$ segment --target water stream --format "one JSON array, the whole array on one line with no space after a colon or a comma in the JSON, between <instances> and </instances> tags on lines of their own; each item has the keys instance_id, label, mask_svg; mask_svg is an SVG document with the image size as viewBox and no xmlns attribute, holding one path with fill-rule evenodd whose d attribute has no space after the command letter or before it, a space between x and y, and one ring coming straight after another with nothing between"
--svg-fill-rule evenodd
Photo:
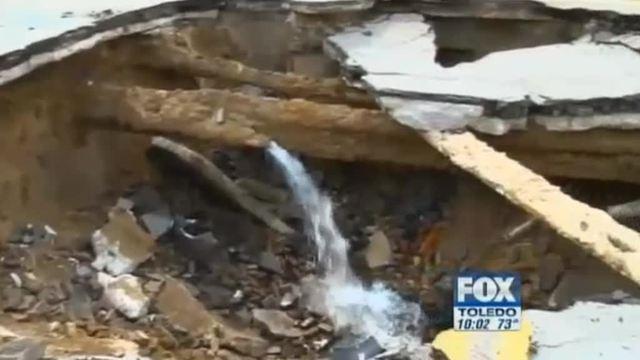
<instances>
[{"instance_id":1,"label":"water stream","mask_svg":"<svg viewBox=\"0 0 640 360\"><path fill-rule=\"evenodd\" d=\"M314 241L317 251L317 265L320 271L319 279L320 285L313 288L314 295L309 297L316 303L313 307L321 309L334 323L339 328L346 328L358 335L374 337L381 346L390 352L399 352L415 360L428 358L428 348L421 344L419 335L425 318L418 304L405 301L397 294L380 283L376 283L369 287L365 286L354 274L350 266L347 255L349 244L335 224L331 199L319 190L299 160L275 143L271 143L268 150L283 171L296 200L303 208L306 222L305 229L307 236Z\"/></svg>"}]
</instances>

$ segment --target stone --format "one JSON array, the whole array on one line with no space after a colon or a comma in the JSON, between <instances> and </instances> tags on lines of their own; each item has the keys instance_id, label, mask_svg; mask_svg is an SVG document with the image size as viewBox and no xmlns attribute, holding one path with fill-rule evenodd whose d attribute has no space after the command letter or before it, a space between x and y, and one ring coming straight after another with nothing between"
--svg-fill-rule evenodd
<instances>
[{"instance_id":1,"label":"stone","mask_svg":"<svg viewBox=\"0 0 640 360\"><path fill-rule=\"evenodd\" d=\"M199 285L198 287L201 293L201 298L206 305L211 308L226 308L237 302L234 297L235 292L223 286L215 285Z\"/></svg>"},{"instance_id":2,"label":"stone","mask_svg":"<svg viewBox=\"0 0 640 360\"><path fill-rule=\"evenodd\" d=\"M640 305L621 304L615 305L586 302L580 302L567 309L562 311L525 310L522 315L533 324L533 335L531 340L535 345L535 360L567 359L571 358L582 359L605 358L623 360L635 360L640 352L640 329L637 325L640 321Z\"/></svg>"},{"instance_id":3,"label":"stone","mask_svg":"<svg viewBox=\"0 0 640 360\"><path fill-rule=\"evenodd\" d=\"M304 336L310 332L304 331L296 327L296 321L288 316L285 312L279 310L263 309L253 309L252 314L255 320L265 325L271 334L278 336L292 338L298 338Z\"/></svg>"},{"instance_id":4,"label":"stone","mask_svg":"<svg viewBox=\"0 0 640 360\"><path fill-rule=\"evenodd\" d=\"M282 263L281 265L280 259L270 252L261 252L258 258L257 265L261 268L268 271L278 274L283 274Z\"/></svg>"},{"instance_id":5,"label":"stone","mask_svg":"<svg viewBox=\"0 0 640 360\"><path fill-rule=\"evenodd\" d=\"M91 239L96 257L92 265L96 270L104 271L116 276L131 272L140 264L151 257L155 244L153 237L141 228L138 224L133 214L125 210L114 208L109 215L109 221L100 229L94 232Z\"/></svg>"},{"instance_id":6,"label":"stone","mask_svg":"<svg viewBox=\"0 0 640 360\"><path fill-rule=\"evenodd\" d=\"M551 253L544 256L541 260L538 268L540 279L540 290L545 291L549 291L553 290L558 283L562 274L564 270L564 263L562 257L557 254Z\"/></svg>"},{"instance_id":7,"label":"stone","mask_svg":"<svg viewBox=\"0 0 640 360\"><path fill-rule=\"evenodd\" d=\"M143 223L148 231L154 239L156 239L165 234L172 228L174 223L174 219L168 211L159 210L157 211L143 214L140 218Z\"/></svg>"},{"instance_id":8,"label":"stone","mask_svg":"<svg viewBox=\"0 0 640 360\"><path fill-rule=\"evenodd\" d=\"M382 231L379 230L369 237L370 242L364 252L366 261L368 265L371 269L389 265L393 262L393 253L391 245L388 238Z\"/></svg>"},{"instance_id":9,"label":"stone","mask_svg":"<svg viewBox=\"0 0 640 360\"><path fill-rule=\"evenodd\" d=\"M83 286L79 284L75 284L72 288L69 300L66 305L69 316L73 321L93 321L94 319L92 309L92 302L88 292Z\"/></svg>"},{"instance_id":10,"label":"stone","mask_svg":"<svg viewBox=\"0 0 640 360\"><path fill-rule=\"evenodd\" d=\"M165 282L163 288L156 298L155 306L159 312L167 317L172 325L194 336L200 336L208 333L212 331L216 325L215 319L206 309L191 293L185 285L180 281L169 277Z\"/></svg>"},{"instance_id":11,"label":"stone","mask_svg":"<svg viewBox=\"0 0 640 360\"><path fill-rule=\"evenodd\" d=\"M0 345L0 359L5 360L39 360L44 358L45 352L47 345L40 341L24 338L26 339L19 339L10 341L4 344Z\"/></svg>"},{"instance_id":12,"label":"stone","mask_svg":"<svg viewBox=\"0 0 640 360\"><path fill-rule=\"evenodd\" d=\"M18 288L13 286L6 286L2 291L2 305L3 309L8 310L16 310L20 307L23 302L24 293Z\"/></svg>"},{"instance_id":13,"label":"stone","mask_svg":"<svg viewBox=\"0 0 640 360\"><path fill-rule=\"evenodd\" d=\"M328 38L325 44L325 51L340 63L346 71L357 75L358 84L366 88L376 96L379 103L399 122L419 130L454 130L469 127L494 135L501 135L512 129L526 128L526 119L533 106L545 106L544 111L566 109L567 114L556 124L553 116L535 121L543 121L548 128L576 130L610 126L626 128L638 126L638 117L620 109L614 114L598 119L603 114L596 114L588 101L633 97L640 94L640 80L633 85L625 84L631 79L640 79L640 54L622 43L602 43L578 40L573 42L520 48L493 52L474 61L444 67L437 62L436 36L433 25L417 14L393 14L383 16L362 25L348 28ZM594 67L604 69L613 61L618 65L610 71L593 72ZM601 87L602 82L616 84L616 86ZM397 64L402 64L402 69L398 72ZM571 81L578 78L582 81Z\"/></svg>"},{"instance_id":14,"label":"stone","mask_svg":"<svg viewBox=\"0 0 640 360\"><path fill-rule=\"evenodd\" d=\"M117 277L113 277L105 273L98 273L98 282L103 286L104 290L103 297L112 307L125 316L130 319L137 319L147 314L149 306L150 300L144 293L141 286L140 281L137 277L129 274L121 275Z\"/></svg>"}]
</instances>

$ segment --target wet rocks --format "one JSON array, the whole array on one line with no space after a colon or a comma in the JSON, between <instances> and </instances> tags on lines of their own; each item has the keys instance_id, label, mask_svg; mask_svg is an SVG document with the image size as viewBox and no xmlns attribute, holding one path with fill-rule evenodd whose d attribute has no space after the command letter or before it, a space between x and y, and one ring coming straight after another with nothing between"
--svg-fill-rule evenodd
<instances>
[{"instance_id":1,"label":"wet rocks","mask_svg":"<svg viewBox=\"0 0 640 360\"><path fill-rule=\"evenodd\" d=\"M150 300L143 292L139 279L131 275L127 274L114 277L104 273L98 273L98 282L104 287L104 298L111 306L130 319L137 319L147 314L149 306Z\"/></svg>"},{"instance_id":2,"label":"wet rocks","mask_svg":"<svg viewBox=\"0 0 640 360\"><path fill-rule=\"evenodd\" d=\"M113 275L120 275L131 272L136 266L150 258L155 244L153 237L141 228L138 224L133 214L126 210L114 208L109 215L109 221L100 229L95 232L92 237L92 243L96 257L92 265L97 269L106 271Z\"/></svg>"}]
</instances>

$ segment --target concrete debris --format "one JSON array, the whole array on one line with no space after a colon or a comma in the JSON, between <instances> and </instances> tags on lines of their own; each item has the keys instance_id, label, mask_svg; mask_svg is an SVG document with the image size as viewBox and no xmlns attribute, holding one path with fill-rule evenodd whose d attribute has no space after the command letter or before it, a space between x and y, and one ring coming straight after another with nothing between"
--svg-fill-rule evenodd
<instances>
[{"instance_id":1,"label":"concrete debris","mask_svg":"<svg viewBox=\"0 0 640 360\"><path fill-rule=\"evenodd\" d=\"M127 35L144 32L170 25L180 19L215 18L220 3L213 1L190 6L191 11L187 11L179 4L188 1L169 2L161 0L142 0L124 3L116 2L108 4L102 3L80 3L70 0L64 0L54 4L44 1L37 1L3 8L0 30L0 34L7 40L0 45L0 86L22 76L45 64L57 61L81 51L89 49L100 43ZM27 20L23 17L26 13L30 14Z\"/></svg>"},{"instance_id":2,"label":"concrete debris","mask_svg":"<svg viewBox=\"0 0 640 360\"><path fill-rule=\"evenodd\" d=\"M393 252L388 238L382 231L378 230L371 235L369 239L369 244L365 250L364 254L368 265L371 269L389 265L393 262Z\"/></svg>"},{"instance_id":3,"label":"concrete debris","mask_svg":"<svg viewBox=\"0 0 640 360\"><path fill-rule=\"evenodd\" d=\"M536 0L536 2L541 3L549 7L564 10L586 10L598 12L612 12L624 15L640 15L640 6L633 0L622 0L602 1L580 0Z\"/></svg>"},{"instance_id":4,"label":"concrete debris","mask_svg":"<svg viewBox=\"0 0 640 360\"><path fill-rule=\"evenodd\" d=\"M203 301L211 308L226 308L233 304L238 302L235 297L239 294L223 286L207 284L198 286L199 291L200 290Z\"/></svg>"},{"instance_id":5,"label":"concrete debris","mask_svg":"<svg viewBox=\"0 0 640 360\"><path fill-rule=\"evenodd\" d=\"M375 4L375 0L287 0L291 9L295 12L298 12L306 14L316 14L337 13L353 11L360 11L370 9Z\"/></svg>"},{"instance_id":6,"label":"concrete debris","mask_svg":"<svg viewBox=\"0 0 640 360\"><path fill-rule=\"evenodd\" d=\"M134 216L130 212L115 207L110 213L108 223L94 233L91 240L96 257L92 264L95 269L106 271L113 275L119 275L131 272L140 264L151 257L155 244L153 237L141 228L138 224Z\"/></svg>"},{"instance_id":7,"label":"concrete debris","mask_svg":"<svg viewBox=\"0 0 640 360\"><path fill-rule=\"evenodd\" d=\"M0 359L7 360L39 360L44 358L45 352L47 345L42 342L36 341L29 339L19 339L10 341L1 345L0 346Z\"/></svg>"},{"instance_id":8,"label":"concrete debris","mask_svg":"<svg viewBox=\"0 0 640 360\"><path fill-rule=\"evenodd\" d=\"M274 273L281 274L283 273L282 265L279 259L273 253L269 252L263 252L259 254L257 265L263 269Z\"/></svg>"},{"instance_id":9,"label":"concrete debris","mask_svg":"<svg viewBox=\"0 0 640 360\"><path fill-rule=\"evenodd\" d=\"M167 317L173 326L189 333L193 336L201 336L210 333L216 325L215 319L193 295L192 295L184 284L178 280L171 278L166 280L163 288L156 298L155 305L159 312Z\"/></svg>"},{"instance_id":10,"label":"concrete debris","mask_svg":"<svg viewBox=\"0 0 640 360\"><path fill-rule=\"evenodd\" d=\"M293 338L299 338L307 335L313 332L313 329L309 330L303 330L297 327L296 326L296 321L288 316L285 312L279 310L263 309L253 309L252 314L255 320L265 325L271 334L278 336Z\"/></svg>"},{"instance_id":11,"label":"concrete debris","mask_svg":"<svg viewBox=\"0 0 640 360\"><path fill-rule=\"evenodd\" d=\"M140 218L141 220L152 237L156 239L165 234L173 227L174 221L170 213L160 211L144 214Z\"/></svg>"},{"instance_id":12,"label":"concrete debris","mask_svg":"<svg viewBox=\"0 0 640 360\"><path fill-rule=\"evenodd\" d=\"M640 78L640 55L625 45L579 41L569 44L556 44L494 52L475 61L444 68L436 60L435 33L431 24L426 23L421 16L405 15L389 15L329 37L326 44L327 52L342 63L345 70L364 75L360 79L396 120L417 130L434 131L470 128L493 135L502 135L512 129L525 129L527 117L540 118L539 123L556 130L581 130L600 127L640 128L640 116L634 115L638 110L627 110L629 106L619 106L614 102L608 104L608 110L598 114L595 108L603 107L601 99L626 99L640 94L640 85L600 86L603 82L621 84L630 78ZM593 68L606 68L612 61L618 65L612 71L594 72ZM396 71L399 63L403 64L402 71ZM581 82L571 81L579 77Z\"/></svg>"},{"instance_id":13,"label":"concrete debris","mask_svg":"<svg viewBox=\"0 0 640 360\"><path fill-rule=\"evenodd\" d=\"M104 287L104 298L111 306L130 319L137 319L147 314L149 306L150 300L143 292L139 279L129 274L121 275L116 278L104 273L98 273L98 282Z\"/></svg>"},{"instance_id":14,"label":"concrete debris","mask_svg":"<svg viewBox=\"0 0 640 360\"><path fill-rule=\"evenodd\" d=\"M535 346L535 352L531 359L536 360L575 358L605 358L627 360L636 359L640 351L640 329L637 325L640 320L640 305L632 305L626 304L612 305L587 302L580 302L568 309L560 312L552 312L540 310L525 310L522 315L533 324L533 331L532 342Z\"/></svg>"}]
</instances>

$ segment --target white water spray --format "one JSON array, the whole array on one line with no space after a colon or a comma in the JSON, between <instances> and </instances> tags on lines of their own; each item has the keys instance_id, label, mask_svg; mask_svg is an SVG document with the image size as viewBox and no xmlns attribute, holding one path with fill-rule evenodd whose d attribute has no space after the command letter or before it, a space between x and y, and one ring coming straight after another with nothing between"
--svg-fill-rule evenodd
<instances>
[{"instance_id":1,"label":"white water spray","mask_svg":"<svg viewBox=\"0 0 640 360\"><path fill-rule=\"evenodd\" d=\"M367 289L351 270L347 257L348 243L339 230L334 221L332 204L329 197L320 192L300 161L272 141L269 147L269 153L275 158L285 174L287 182L292 189L295 198L302 207L305 214L307 235L314 240L317 250L317 259L322 275L320 279L322 286L314 289L313 300L333 321L338 328L349 327L352 332L365 336L373 336L384 349L394 352L398 351L416 360L429 358L429 350L421 345L419 333L424 316L418 304L405 301L397 294L378 283Z\"/></svg>"}]
</instances>

